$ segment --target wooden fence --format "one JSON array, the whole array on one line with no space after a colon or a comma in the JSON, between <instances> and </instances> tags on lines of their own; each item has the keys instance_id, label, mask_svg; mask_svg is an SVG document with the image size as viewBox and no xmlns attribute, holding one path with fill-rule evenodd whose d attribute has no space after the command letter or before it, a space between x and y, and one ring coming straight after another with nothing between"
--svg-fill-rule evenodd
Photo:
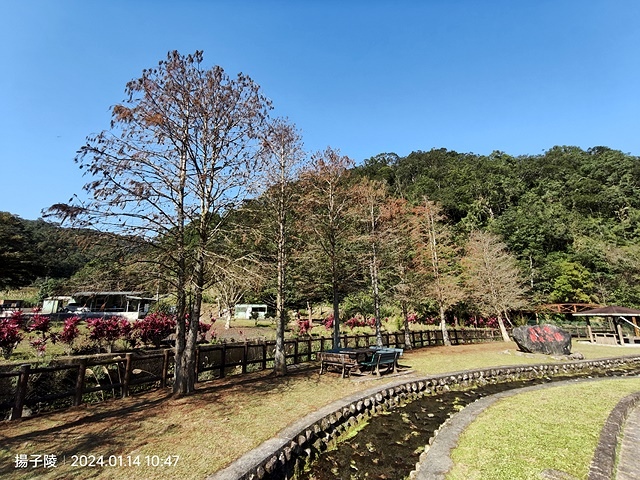
<instances>
[{"instance_id":1,"label":"wooden fence","mask_svg":"<svg viewBox=\"0 0 640 480\"><path fill-rule=\"evenodd\" d=\"M43 367L23 363L18 370L0 371L0 415L14 419L21 418L26 410L36 413L105 400L109 398L126 397L135 393L168 386L173 376L174 360L173 348L149 353L130 353L87 356L57 361L55 365ZM275 341L199 345L197 350L196 379L200 382L272 368L274 363ZM285 340L285 355L288 364L297 364L315 360L316 353L332 348L332 339L325 336ZM502 339L499 331L492 329L448 329L451 344L483 343ZM413 348L443 345L442 332L438 330L410 331ZM341 345L345 347L361 348L376 344L376 335L345 335L341 335ZM404 348L404 333L384 333L383 338L384 346Z\"/></svg>"}]
</instances>

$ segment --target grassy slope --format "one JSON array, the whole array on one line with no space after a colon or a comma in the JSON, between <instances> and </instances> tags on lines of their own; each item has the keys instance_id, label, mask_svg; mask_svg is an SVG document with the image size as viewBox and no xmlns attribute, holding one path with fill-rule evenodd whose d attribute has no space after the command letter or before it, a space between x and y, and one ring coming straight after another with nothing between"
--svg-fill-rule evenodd
<instances>
[{"instance_id":1,"label":"grassy slope","mask_svg":"<svg viewBox=\"0 0 640 480\"><path fill-rule=\"evenodd\" d=\"M177 467L85 468L75 469L62 465L53 471L36 470L38 478L101 478L124 479L202 478L216 471L311 411L349 394L385 382L387 378L373 380L354 377L347 381L334 374L319 376L315 369L279 379L263 374L252 379L234 378L201 386L198 394L182 399L173 399L165 392L156 392L127 399L73 408L46 416L0 424L0 479L30 478L26 472L14 468L15 454L56 454L60 461L65 455L69 464L72 454L133 455L181 455ZM493 365L540 363L543 358L515 355L512 342L444 348L440 347L408 352L400 363L410 365L419 373L440 373ZM586 346L573 348L592 358L634 353L628 349Z\"/></svg>"}]
</instances>

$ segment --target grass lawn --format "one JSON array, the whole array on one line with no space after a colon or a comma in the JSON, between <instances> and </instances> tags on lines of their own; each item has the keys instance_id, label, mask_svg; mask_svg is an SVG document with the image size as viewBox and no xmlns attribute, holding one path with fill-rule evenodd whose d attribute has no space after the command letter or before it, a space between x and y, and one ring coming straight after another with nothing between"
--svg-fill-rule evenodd
<instances>
[{"instance_id":1,"label":"grass lawn","mask_svg":"<svg viewBox=\"0 0 640 480\"><path fill-rule=\"evenodd\" d=\"M447 480L499 479L510 480L526 480L538 478L543 470L552 469L565 472L579 479L587 478L590 462L595 451L601 430L611 410L623 397L640 390L640 377L582 383L524 393L501 400L481 414L463 433L457 447L452 453L454 466L447 476Z\"/></svg>"},{"instance_id":2,"label":"grass lawn","mask_svg":"<svg viewBox=\"0 0 640 480\"><path fill-rule=\"evenodd\" d=\"M277 379L268 374L232 378L200 385L197 393L186 398L174 399L167 392L159 391L131 398L72 408L58 413L0 424L0 479L31 478L86 478L129 479L202 478L218 470L308 413L346 395L386 382L390 378L374 379L354 376L350 379L341 379L339 375L329 374L320 376L316 368ZM489 366L542 363L544 357L516 355L514 343L501 343L429 348L406 353L400 363L411 366L418 374L433 374ZM74 455L111 455L141 459L141 465L128 467L70 467ZM59 465L56 469L15 469L15 456L20 455L56 455ZM631 354L637 351L629 348L601 347L580 344L573 347L587 358L598 358ZM170 455L180 455L176 466L146 466L146 455L164 458Z\"/></svg>"}]
</instances>

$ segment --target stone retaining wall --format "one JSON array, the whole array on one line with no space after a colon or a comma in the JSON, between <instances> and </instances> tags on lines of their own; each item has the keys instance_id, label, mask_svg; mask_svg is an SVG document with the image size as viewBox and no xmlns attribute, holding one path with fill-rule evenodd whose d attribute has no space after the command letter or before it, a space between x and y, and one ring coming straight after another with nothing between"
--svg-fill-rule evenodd
<instances>
[{"instance_id":1,"label":"stone retaining wall","mask_svg":"<svg viewBox=\"0 0 640 480\"><path fill-rule=\"evenodd\" d=\"M621 435L626 419L633 408L640 403L640 393L634 393L622 399L611 412L606 421L601 432L596 450L589 469L588 480L610 480L614 477L617 449Z\"/></svg>"},{"instance_id":2,"label":"stone retaining wall","mask_svg":"<svg viewBox=\"0 0 640 480\"><path fill-rule=\"evenodd\" d=\"M246 454L227 468L209 476L207 480L247 480L280 479L289 480L309 462L325 451L342 435L374 415L404 402L411 401L426 395L435 395L453 388L464 389L479 387L491 383L508 382L550 376L575 374L597 369L605 369L632 364L640 364L640 355L606 359L578 361L554 364L544 364L497 367L450 373L436 376L405 378L374 390L369 390L350 397L344 402L334 402L328 412L324 409L303 419L306 425L297 424L281 433L278 437L266 442L257 449Z\"/></svg>"}]
</instances>

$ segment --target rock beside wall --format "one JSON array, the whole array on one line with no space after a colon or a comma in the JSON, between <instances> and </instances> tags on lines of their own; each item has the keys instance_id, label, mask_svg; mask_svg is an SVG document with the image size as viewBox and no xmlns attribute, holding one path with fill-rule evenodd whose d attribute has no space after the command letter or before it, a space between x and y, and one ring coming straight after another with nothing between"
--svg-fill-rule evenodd
<instances>
[{"instance_id":1,"label":"rock beside wall","mask_svg":"<svg viewBox=\"0 0 640 480\"><path fill-rule=\"evenodd\" d=\"M569 355L571 352L571 334L553 325L536 325L534 326L521 326L514 329L512 335L515 342L521 351L529 353L538 353L550 355Z\"/></svg>"}]
</instances>

